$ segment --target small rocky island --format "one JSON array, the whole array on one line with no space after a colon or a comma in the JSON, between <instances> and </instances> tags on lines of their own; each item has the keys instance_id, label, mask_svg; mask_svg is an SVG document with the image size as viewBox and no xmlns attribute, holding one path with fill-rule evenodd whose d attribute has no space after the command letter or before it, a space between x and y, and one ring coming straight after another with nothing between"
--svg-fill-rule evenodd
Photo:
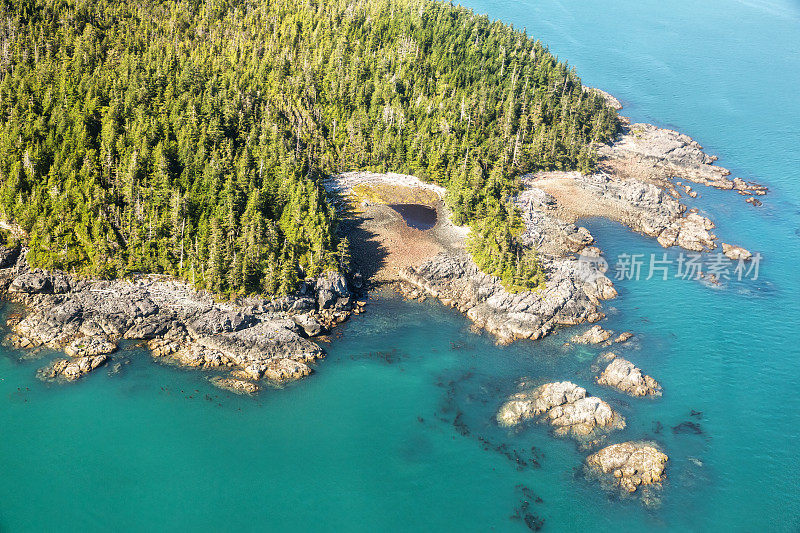
<instances>
[{"instance_id":1,"label":"small rocky island","mask_svg":"<svg viewBox=\"0 0 800 533\"><path fill-rule=\"evenodd\" d=\"M662 392L661 387L657 381L650 376L644 374L641 370L628 360L613 353L601 354L601 360L608 363L596 380L598 384L614 388L629 395L637 397L648 396L661 396Z\"/></svg>"},{"instance_id":2,"label":"small rocky island","mask_svg":"<svg viewBox=\"0 0 800 533\"><path fill-rule=\"evenodd\" d=\"M646 490L660 488L665 476L665 471L668 460L667 455L660 451L655 443L647 442L626 442L607 446L589 456L586 460L586 466L589 474L600 478L603 482L618 487L623 493L633 493L642 488ZM654 501L649 498L645 498L645 503Z\"/></svg>"},{"instance_id":3,"label":"small rocky island","mask_svg":"<svg viewBox=\"0 0 800 533\"><path fill-rule=\"evenodd\" d=\"M514 395L502 405L497 415L497 421L502 426L515 426L527 420L534 420L550 424L557 436L570 436L588 446L596 444L609 432L616 429L622 429L626 426L624 417L612 409L609 404L597 397L588 395L586 390L571 382L564 381L544 384L532 390L518 393Z\"/></svg>"}]
</instances>

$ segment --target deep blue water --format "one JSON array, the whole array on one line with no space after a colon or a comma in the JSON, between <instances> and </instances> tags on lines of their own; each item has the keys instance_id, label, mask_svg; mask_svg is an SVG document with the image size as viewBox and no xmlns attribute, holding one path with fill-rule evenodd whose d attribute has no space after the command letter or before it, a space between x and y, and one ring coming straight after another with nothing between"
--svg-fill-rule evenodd
<instances>
[{"instance_id":1,"label":"deep blue water","mask_svg":"<svg viewBox=\"0 0 800 533\"><path fill-rule=\"evenodd\" d=\"M701 197L691 202L718 222L718 236L764 254L758 280L732 281L719 290L688 280L617 280L620 297L608 304L606 328L635 331L638 340L623 353L663 383L663 399L633 400L592 385L590 365L596 351L561 346L572 331L540 341L497 348L489 337L472 333L464 317L435 303L404 302L387 295L372 301L368 312L343 326L315 376L282 390L267 390L253 400L214 390L203 373L154 365L147 354L134 348L117 356L131 361L115 376L103 370L69 386L44 385L33 376L46 359L23 360L17 351L0 358L0 531L215 530L343 531L410 530L524 531L525 525L511 518L523 497L517 485L527 486L544 500L530 507L549 531L673 531L797 531L800 527L800 342L800 284L797 273L800 250L800 7L797 2L671 2L639 0L620 2L468 2L471 8L528 30L577 67L585 82L619 96L633 120L672 126L693 136L737 175L769 185L772 191L759 210L748 206L739 195L698 187ZM656 438L671 457L661 508L650 509L609 496L579 474L584 455L570 441L553 439L542 426L511 434L494 426L491 418L504 397L526 376L535 379L570 379L609 400L628 419L628 427L613 439ZM658 244L614 224L594 220L586 222L610 258L623 253L663 253ZM702 435L674 434L670 428L690 418L691 410L702 411ZM529 465L521 469L506 456L515 453Z\"/></svg>"}]
</instances>

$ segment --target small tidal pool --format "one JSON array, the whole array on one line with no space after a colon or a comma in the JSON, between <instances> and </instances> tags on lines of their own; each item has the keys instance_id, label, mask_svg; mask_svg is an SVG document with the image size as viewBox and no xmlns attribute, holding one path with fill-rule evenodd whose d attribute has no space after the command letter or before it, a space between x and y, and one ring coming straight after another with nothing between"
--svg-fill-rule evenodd
<instances>
[{"instance_id":1,"label":"small tidal pool","mask_svg":"<svg viewBox=\"0 0 800 533\"><path fill-rule=\"evenodd\" d=\"M409 227L423 231L431 229L437 224L437 213L436 209L425 205L417 204L390 204L389 206L403 217L404 221Z\"/></svg>"}]
</instances>

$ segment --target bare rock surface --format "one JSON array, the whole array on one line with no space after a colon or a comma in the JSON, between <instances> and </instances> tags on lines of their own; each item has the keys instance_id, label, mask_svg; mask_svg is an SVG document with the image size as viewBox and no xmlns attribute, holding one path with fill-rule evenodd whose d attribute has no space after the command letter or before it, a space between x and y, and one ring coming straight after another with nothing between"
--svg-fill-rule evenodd
<instances>
[{"instance_id":1,"label":"bare rock surface","mask_svg":"<svg viewBox=\"0 0 800 533\"><path fill-rule=\"evenodd\" d=\"M64 348L66 354L73 357L80 357L104 354L109 354L115 351L117 347L115 343L109 341L105 338L101 336L88 336L76 338Z\"/></svg>"},{"instance_id":2,"label":"bare rock surface","mask_svg":"<svg viewBox=\"0 0 800 533\"><path fill-rule=\"evenodd\" d=\"M598 384L611 387L632 396L659 396L663 393L660 384L650 376L643 374L641 370L628 360L610 353L605 360L611 360L596 380Z\"/></svg>"},{"instance_id":3,"label":"bare rock surface","mask_svg":"<svg viewBox=\"0 0 800 533\"><path fill-rule=\"evenodd\" d=\"M625 419L604 401L599 398L587 395L586 390L568 381L543 384L533 390L517 393L502 405L497 415L498 424L502 426L513 426L530 419L550 424L554 429L554 433L559 436L570 436L584 442L591 441L614 429L621 429L625 427Z\"/></svg>"},{"instance_id":4,"label":"bare rock surface","mask_svg":"<svg viewBox=\"0 0 800 533\"><path fill-rule=\"evenodd\" d=\"M625 442L608 446L589 456L586 460L587 468L593 473L627 493L632 493L643 487L654 486L659 487L665 478L665 472L668 456L659 450L654 443L644 442Z\"/></svg>"},{"instance_id":5,"label":"bare rock surface","mask_svg":"<svg viewBox=\"0 0 800 533\"><path fill-rule=\"evenodd\" d=\"M753 254L749 251L739 246L731 245L726 243L722 243L723 252L725 256L732 260L742 261L746 261L751 259Z\"/></svg>"},{"instance_id":6,"label":"bare rock surface","mask_svg":"<svg viewBox=\"0 0 800 533\"><path fill-rule=\"evenodd\" d=\"M586 217L603 217L620 222L633 230L656 239L664 247L679 246L692 251L714 250L716 237L711 231L714 227L713 222L696 211L688 208L670 193L671 184L655 184L632 178L620 179L617 175L601 172L590 175L584 175L577 172L542 172L524 176L522 181L526 188L516 199L528 227L525 235L531 235L530 243L548 252L554 247L549 241L556 240L556 248L565 248L580 251L583 246L557 244L566 240L558 234L565 231L542 230L559 223L546 220L554 218L560 221L562 226ZM546 194L547 202L535 202L530 199ZM556 237L544 238L542 233L547 233Z\"/></svg>"},{"instance_id":7,"label":"bare rock surface","mask_svg":"<svg viewBox=\"0 0 800 533\"><path fill-rule=\"evenodd\" d=\"M634 335L632 332L628 331L619 334L613 341L615 343L624 343L631 339Z\"/></svg>"}]
</instances>

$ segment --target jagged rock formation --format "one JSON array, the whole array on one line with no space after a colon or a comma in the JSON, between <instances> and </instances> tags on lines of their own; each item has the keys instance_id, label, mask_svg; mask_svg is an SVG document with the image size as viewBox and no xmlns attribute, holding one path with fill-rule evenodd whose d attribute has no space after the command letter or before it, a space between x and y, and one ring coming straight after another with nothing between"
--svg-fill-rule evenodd
<instances>
[{"instance_id":1,"label":"jagged rock formation","mask_svg":"<svg viewBox=\"0 0 800 533\"><path fill-rule=\"evenodd\" d=\"M503 426L513 426L530 419L549 423L554 429L555 434L559 436L570 436L582 441L590 441L614 429L621 429L625 427L625 419L604 401L594 396L588 396L585 389L570 382L565 381L544 384L530 391L517 393L502 405L497 415L497 422Z\"/></svg>"},{"instance_id":2,"label":"jagged rock formation","mask_svg":"<svg viewBox=\"0 0 800 533\"><path fill-rule=\"evenodd\" d=\"M617 176L602 172L590 175L583 175L577 172L543 172L523 177L523 184L528 188L518 197L517 204L523 212L523 219L533 227L527 231L535 236L530 239L531 244L543 246L546 251L551 248L545 238L536 238L543 228L560 224L544 220L555 218L562 224L567 224L583 217L602 216L619 222L638 232L657 239L665 247L676 245L692 251L702 251L715 248L715 236L711 231L714 227L714 223L694 210L690 210L670 193L671 183L658 185L635 179L621 179ZM531 200L543 194L545 199L537 202ZM550 234L559 234L551 230Z\"/></svg>"},{"instance_id":3,"label":"jagged rock formation","mask_svg":"<svg viewBox=\"0 0 800 533\"><path fill-rule=\"evenodd\" d=\"M99 336L78 337L68 344L64 349L66 354L73 357L81 357L105 354L109 354L115 351L117 347L115 343L108 341L105 337Z\"/></svg>"},{"instance_id":4,"label":"jagged rock formation","mask_svg":"<svg viewBox=\"0 0 800 533\"><path fill-rule=\"evenodd\" d=\"M724 255L730 259L740 261L738 260L745 261L752 259L752 253L745 249L739 246L731 245L726 243L722 243L722 247Z\"/></svg>"},{"instance_id":5,"label":"jagged rock formation","mask_svg":"<svg viewBox=\"0 0 800 533\"><path fill-rule=\"evenodd\" d=\"M632 332L627 331L622 333L613 340L614 343L624 343L631 339L634 336Z\"/></svg>"},{"instance_id":6,"label":"jagged rock formation","mask_svg":"<svg viewBox=\"0 0 800 533\"><path fill-rule=\"evenodd\" d=\"M690 137L673 130L659 128L650 124L636 123L624 127L622 135L615 142L599 147L599 153L603 158L600 164L625 178L634 178L655 180L675 177L722 189L734 189L745 194L763 195L767 191L766 187L737 178L729 180L730 170L712 164L718 159L703 152L702 146Z\"/></svg>"},{"instance_id":7,"label":"jagged rock formation","mask_svg":"<svg viewBox=\"0 0 800 533\"><path fill-rule=\"evenodd\" d=\"M603 477L622 490L631 494L641 487L654 486L660 486L665 477L665 470L668 456L657 449L654 443L642 442L625 442L608 446L589 456L586 460L587 467L591 473Z\"/></svg>"}]
</instances>

